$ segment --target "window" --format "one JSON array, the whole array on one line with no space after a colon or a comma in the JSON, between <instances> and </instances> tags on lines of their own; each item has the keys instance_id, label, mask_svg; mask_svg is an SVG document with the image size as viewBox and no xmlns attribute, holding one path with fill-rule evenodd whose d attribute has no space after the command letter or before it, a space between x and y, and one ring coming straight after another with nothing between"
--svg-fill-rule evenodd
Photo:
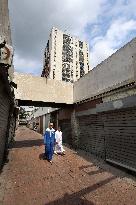
<instances>
[{"instance_id":1,"label":"window","mask_svg":"<svg viewBox=\"0 0 136 205\"><path fill-rule=\"evenodd\" d=\"M73 70L71 70L71 77L73 77Z\"/></svg>"},{"instance_id":2,"label":"window","mask_svg":"<svg viewBox=\"0 0 136 205\"><path fill-rule=\"evenodd\" d=\"M89 70L89 64L88 66L88 72Z\"/></svg>"},{"instance_id":3,"label":"window","mask_svg":"<svg viewBox=\"0 0 136 205\"><path fill-rule=\"evenodd\" d=\"M55 79L55 70L53 70L53 79Z\"/></svg>"},{"instance_id":4,"label":"window","mask_svg":"<svg viewBox=\"0 0 136 205\"><path fill-rule=\"evenodd\" d=\"M78 69L76 72L76 77L78 77Z\"/></svg>"},{"instance_id":5,"label":"window","mask_svg":"<svg viewBox=\"0 0 136 205\"><path fill-rule=\"evenodd\" d=\"M81 48L82 50L83 46L83 42L79 41L79 48Z\"/></svg>"}]
</instances>

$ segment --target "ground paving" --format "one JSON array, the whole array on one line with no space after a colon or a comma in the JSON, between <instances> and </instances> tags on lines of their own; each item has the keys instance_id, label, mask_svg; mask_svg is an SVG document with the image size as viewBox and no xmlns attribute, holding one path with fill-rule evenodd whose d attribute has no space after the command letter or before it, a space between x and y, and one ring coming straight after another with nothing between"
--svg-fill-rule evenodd
<instances>
[{"instance_id":1,"label":"ground paving","mask_svg":"<svg viewBox=\"0 0 136 205\"><path fill-rule=\"evenodd\" d=\"M80 150L76 151L66 147L66 156L54 156L52 164L43 159L43 155L44 149L43 140L41 135L25 127L20 127L16 132L16 141L9 153L9 161L3 168L0 178L0 186L1 190L0 195L0 204L3 205L136 205L136 182L135 177L107 164L101 160L99 160L91 155Z\"/></svg>"}]
</instances>

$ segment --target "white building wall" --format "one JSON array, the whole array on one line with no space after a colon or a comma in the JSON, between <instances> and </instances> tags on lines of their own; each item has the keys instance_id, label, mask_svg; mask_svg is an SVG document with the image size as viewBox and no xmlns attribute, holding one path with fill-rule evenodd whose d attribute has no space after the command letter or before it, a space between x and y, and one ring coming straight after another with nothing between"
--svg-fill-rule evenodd
<instances>
[{"instance_id":1,"label":"white building wall","mask_svg":"<svg viewBox=\"0 0 136 205\"><path fill-rule=\"evenodd\" d=\"M89 45L87 43L83 42L83 46L84 60L84 66L85 74L89 72L90 68L89 61ZM88 67L89 64L89 69Z\"/></svg>"},{"instance_id":2,"label":"white building wall","mask_svg":"<svg viewBox=\"0 0 136 205\"><path fill-rule=\"evenodd\" d=\"M56 65L55 69L54 67L55 71L55 78L58 80L62 80L62 56L63 40L63 33L61 31L57 30L57 32L55 36L56 36L56 46L54 43L54 48L56 48L56 58L54 60L54 65Z\"/></svg>"}]
</instances>

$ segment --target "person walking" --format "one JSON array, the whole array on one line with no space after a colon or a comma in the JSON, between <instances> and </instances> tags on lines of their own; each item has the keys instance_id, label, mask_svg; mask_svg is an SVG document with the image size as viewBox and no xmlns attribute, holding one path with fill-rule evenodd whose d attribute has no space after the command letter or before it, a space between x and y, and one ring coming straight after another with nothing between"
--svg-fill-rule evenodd
<instances>
[{"instance_id":1,"label":"person walking","mask_svg":"<svg viewBox=\"0 0 136 205\"><path fill-rule=\"evenodd\" d=\"M44 136L45 153L45 158L51 163L52 163L52 159L54 151L55 141L55 130L53 128L53 123L49 123L49 126L46 130Z\"/></svg>"},{"instance_id":2,"label":"person walking","mask_svg":"<svg viewBox=\"0 0 136 205\"><path fill-rule=\"evenodd\" d=\"M57 154L65 155L65 151L62 144L62 132L60 127L58 127L57 131L55 133L55 137L56 143L54 153Z\"/></svg>"}]
</instances>

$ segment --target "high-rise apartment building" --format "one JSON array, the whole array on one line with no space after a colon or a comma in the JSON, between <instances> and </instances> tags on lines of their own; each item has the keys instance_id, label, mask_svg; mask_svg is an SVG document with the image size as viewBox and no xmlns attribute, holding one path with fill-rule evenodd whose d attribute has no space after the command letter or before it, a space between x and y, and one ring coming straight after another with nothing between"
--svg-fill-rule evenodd
<instances>
[{"instance_id":1,"label":"high-rise apartment building","mask_svg":"<svg viewBox=\"0 0 136 205\"><path fill-rule=\"evenodd\" d=\"M79 40L75 37L73 37L65 33L64 33L58 29L53 27L48 41L45 49L44 58L44 66L41 77L46 77L52 79L60 80L68 82L72 82L75 81L81 77L85 74L90 70L89 63L89 47L87 43Z\"/></svg>"}]
</instances>

